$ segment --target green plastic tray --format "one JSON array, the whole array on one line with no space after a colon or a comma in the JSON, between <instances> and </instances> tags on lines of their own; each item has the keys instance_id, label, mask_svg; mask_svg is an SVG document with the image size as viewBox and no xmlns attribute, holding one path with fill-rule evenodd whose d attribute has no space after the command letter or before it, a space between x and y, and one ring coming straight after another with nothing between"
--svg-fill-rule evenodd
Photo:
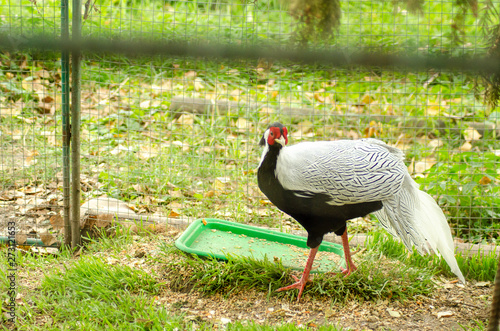
<instances>
[{"instance_id":1,"label":"green plastic tray","mask_svg":"<svg viewBox=\"0 0 500 331\"><path fill-rule=\"evenodd\" d=\"M227 260L227 255L252 257L260 260L266 256L271 262L280 258L284 266L297 270L303 270L309 251L304 237L284 233L228 221L210 218L195 220L175 242L176 247L185 252ZM345 267L342 245L328 242L323 242L320 247L314 263L312 272L336 272L340 270L339 266Z\"/></svg>"}]
</instances>

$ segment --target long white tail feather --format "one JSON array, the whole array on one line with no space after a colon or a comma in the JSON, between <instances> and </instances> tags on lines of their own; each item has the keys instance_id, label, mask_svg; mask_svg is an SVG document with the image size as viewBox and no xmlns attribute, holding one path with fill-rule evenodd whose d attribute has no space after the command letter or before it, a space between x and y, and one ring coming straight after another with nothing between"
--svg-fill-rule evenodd
<instances>
[{"instance_id":1,"label":"long white tail feather","mask_svg":"<svg viewBox=\"0 0 500 331\"><path fill-rule=\"evenodd\" d=\"M441 209L430 195L418 189L418 184L407 174L403 187L399 194L390 199L384 200L383 203L384 207L375 213L381 224L390 234L401 239L407 248L411 250L412 245L416 247L417 251L422 254L429 252L429 245L435 253L442 256L450 267L451 271L459 278L462 283L466 282L459 268L454 255L454 245L449 225L445 216Z\"/></svg>"}]
</instances>

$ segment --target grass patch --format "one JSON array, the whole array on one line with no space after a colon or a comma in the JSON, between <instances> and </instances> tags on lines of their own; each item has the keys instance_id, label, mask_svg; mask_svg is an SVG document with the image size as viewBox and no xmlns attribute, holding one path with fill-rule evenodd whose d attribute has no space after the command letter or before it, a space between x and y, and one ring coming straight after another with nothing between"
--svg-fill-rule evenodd
<instances>
[{"instance_id":1,"label":"grass patch","mask_svg":"<svg viewBox=\"0 0 500 331\"><path fill-rule=\"evenodd\" d=\"M59 272L55 272L47 275L42 283L42 290L49 294L50 293L63 296L70 294L77 297L112 297L114 292L124 291L132 293L147 293L154 294L158 292L158 285L152 276L144 272L127 266L109 265L105 263L99 258L87 257L83 257L71 267Z\"/></svg>"},{"instance_id":2,"label":"grass patch","mask_svg":"<svg viewBox=\"0 0 500 331\"><path fill-rule=\"evenodd\" d=\"M292 300L296 298L298 291L275 292L278 288L292 284L291 270L278 263L273 263L268 260L260 260L244 257L227 256L228 261L222 261L212 258L201 259L197 256L187 255L170 247L164 246L165 255L175 255L174 259L168 259L165 271L173 289L179 291L197 291L207 294L221 293L226 296L250 289L268 292L268 297L274 295ZM336 303L344 303L350 300L371 301L388 298L402 301L409 300L419 295L428 295L432 290L434 286L431 279L433 274L432 270L404 265L398 261L391 261L383 258L375 252L365 254L362 262L358 262L358 270L347 278L340 274L315 274L312 283L305 288L304 295L311 297L326 297Z\"/></svg>"},{"instance_id":3,"label":"grass patch","mask_svg":"<svg viewBox=\"0 0 500 331\"><path fill-rule=\"evenodd\" d=\"M369 236L365 246L369 250L376 250L388 258L400 261L406 265L421 268L426 268L437 274L442 274L448 277L456 277L452 272L444 259L435 255L421 255L414 249L409 253L403 243L383 231L375 231ZM498 261L496 252L491 252L487 254L478 253L470 256L459 252L455 255L458 264L466 280L487 281L494 281L497 269Z\"/></svg>"},{"instance_id":4,"label":"grass patch","mask_svg":"<svg viewBox=\"0 0 500 331\"><path fill-rule=\"evenodd\" d=\"M115 221L111 227L107 228L93 228L91 232L86 234L89 236L82 239L87 243L85 247L91 253L106 251L112 251L116 253L121 252L134 242L131 234L130 229ZM138 225L142 230L141 224Z\"/></svg>"},{"instance_id":5,"label":"grass patch","mask_svg":"<svg viewBox=\"0 0 500 331\"><path fill-rule=\"evenodd\" d=\"M182 316L172 316L164 307L154 305L153 295L159 292L160 286L152 276L143 271L120 265L108 265L98 258L90 257L84 257L62 271L54 271L46 274L42 282L39 294L33 298L34 307L21 306L17 325L32 325L32 330L83 329L141 330L168 327L186 327L186 323L182 320ZM49 322L43 326L33 327L41 316L50 316Z\"/></svg>"}]
</instances>

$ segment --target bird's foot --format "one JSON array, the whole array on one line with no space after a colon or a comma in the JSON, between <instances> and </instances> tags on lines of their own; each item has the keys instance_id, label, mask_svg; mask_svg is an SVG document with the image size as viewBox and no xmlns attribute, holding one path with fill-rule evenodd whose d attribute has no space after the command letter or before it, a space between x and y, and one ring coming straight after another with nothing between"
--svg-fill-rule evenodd
<instances>
[{"instance_id":1,"label":"bird's foot","mask_svg":"<svg viewBox=\"0 0 500 331\"><path fill-rule=\"evenodd\" d=\"M292 276L296 282L296 283L293 284L288 286L277 289L276 292L284 291L292 289L299 289L299 293L297 298L297 302L299 301L306 284L309 281L308 276L305 280L303 276L299 279L299 278L293 275Z\"/></svg>"},{"instance_id":2,"label":"bird's foot","mask_svg":"<svg viewBox=\"0 0 500 331\"><path fill-rule=\"evenodd\" d=\"M345 277L349 276L353 271L357 270L357 267L353 265L351 265L351 267L346 269L342 267L340 267L342 274L344 274Z\"/></svg>"}]
</instances>

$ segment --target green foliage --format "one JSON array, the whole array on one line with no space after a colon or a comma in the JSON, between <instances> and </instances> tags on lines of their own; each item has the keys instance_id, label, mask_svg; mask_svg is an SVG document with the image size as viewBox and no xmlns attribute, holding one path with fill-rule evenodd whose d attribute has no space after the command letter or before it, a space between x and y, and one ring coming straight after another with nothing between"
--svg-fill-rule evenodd
<instances>
[{"instance_id":1,"label":"green foliage","mask_svg":"<svg viewBox=\"0 0 500 331\"><path fill-rule=\"evenodd\" d=\"M488 1L483 11L478 14L477 0L460 0L444 2L424 2L419 0L369 1L339 1L323 0L307 1L295 0L290 3L288 13L285 7L288 3L276 0L264 2L260 1L242 2L238 1L128 1L102 0L97 2L90 2L83 25L83 35L96 37L170 39L195 40L252 43L281 44L296 40L295 33L301 41L329 47L334 44L356 48L360 47L407 50L425 47L432 52L442 52L444 47L456 52L462 52L469 41L477 42L476 19L475 15L494 16ZM58 0L45 0L42 7L38 1L22 0L20 6L4 6L0 11L7 18L1 23L11 31L52 32L59 31L61 16ZM411 13L403 13L397 5L404 3ZM341 20L341 12L348 13ZM338 33L331 33L338 27Z\"/></svg>"},{"instance_id":2,"label":"green foliage","mask_svg":"<svg viewBox=\"0 0 500 331\"><path fill-rule=\"evenodd\" d=\"M334 28L338 27L341 23L341 8L339 0L311 0L307 1L303 0L295 0L290 2L290 14L294 17L301 23L295 33L299 42L304 45L310 42L317 42L324 43L324 41L330 39Z\"/></svg>"},{"instance_id":3,"label":"green foliage","mask_svg":"<svg viewBox=\"0 0 500 331\"><path fill-rule=\"evenodd\" d=\"M500 161L500 157L491 152L480 153L476 152L462 152L451 155L446 155L447 159L434 165L428 172L426 177L416 180L422 185L422 189L437 198L438 203L452 219L452 227L456 228L456 235L463 237L468 237L475 241L480 240L481 236L485 239L495 240L498 236L497 230L500 224L500 188L496 182L498 165Z\"/></svg>"}]
</instances>

